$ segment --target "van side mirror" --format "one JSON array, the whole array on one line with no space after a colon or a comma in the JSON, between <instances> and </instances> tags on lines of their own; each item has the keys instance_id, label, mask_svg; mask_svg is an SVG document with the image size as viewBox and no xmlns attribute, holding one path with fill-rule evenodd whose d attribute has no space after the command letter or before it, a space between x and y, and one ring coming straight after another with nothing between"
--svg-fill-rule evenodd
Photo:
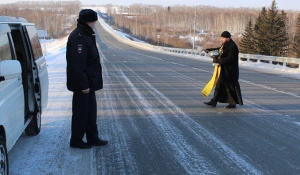
<instances>
[{"instance_id":1,"label":"van side mirror","mask_svg":"<svg viewBox=\"0 0 300 175\"><path fill-rule=\"evenodd\" d=\"M0 61L0 81L2 81L19 77L21 76L22 70L20 62L17 60L3 60L5 61Z\"/></svg>"}]
</instances>

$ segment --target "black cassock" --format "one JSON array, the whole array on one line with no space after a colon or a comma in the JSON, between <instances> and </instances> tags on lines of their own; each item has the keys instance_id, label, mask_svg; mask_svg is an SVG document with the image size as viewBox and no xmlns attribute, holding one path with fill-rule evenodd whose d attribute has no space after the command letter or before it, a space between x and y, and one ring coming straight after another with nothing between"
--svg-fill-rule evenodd
<instances>
[{"instance_id":1,"label":"black cassock","mask_svg":"<svg viewBox=\"0 0 300 175\"><path fill-rule=\"evenodd\" d=\"M230 39L230 41L224 44L220 53L219 63L221 67L221 72L215 88L214 96L212 100L215 101L222 103L236 104L243 105L243 103L240 86L238 81L239 77L239 65L238 67L239 57L238 59L239 52L238 48L234 41Z\"/></svg>"}]
</instances>

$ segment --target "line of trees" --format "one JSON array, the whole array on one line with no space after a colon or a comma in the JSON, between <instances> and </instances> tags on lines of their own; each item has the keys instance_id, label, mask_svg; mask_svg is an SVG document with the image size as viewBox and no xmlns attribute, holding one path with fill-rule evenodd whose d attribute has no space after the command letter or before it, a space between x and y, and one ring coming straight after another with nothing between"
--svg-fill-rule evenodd
<instances>
[{"instance_id":1,"label":"line of trees","mask_svg":"<svg viewBox=\"0 0 300 175\"><path fill-rule=\"evenodd\" d=\"M233 38L240 47L243 53L250 53L280 56L300 56L299 44L300 38L300 20L299 13L294 11L289 11L279 10L276 6L276 1L274 0L269 8L263 7L262 10L253 8L220 8L209 6L171 6L167 7L139 4L134 4L130 6L120 6L106 5L107 13L109 21L115 28L147 42L157 45L158 44L171 47L192 48L192 41L194 29L194 22L195 20L196 38L201 38L195 42L196 45L204 48L213 47L220 45L220 41L219 36L221 32L225 30L229 31L233 34ZM189 40L184 41L180 36L189 36Z\"/></svg>"},{"instance_id":2,"label":"line of trees","mask_svg":"<svg viewBox=\"0 0 300 175\"><path fill-rule=\"evenodd\" d=\"M263 8L262 9L254 25L250 19L247 25L240 44L240 48L241 52L245 53L266 55L279 56L288 56L289 52L289 39L287 21L287 16L286 12L278 10L275 0L273 0L271 7L269 9Z\"/></svg>"},{"instance_id":3,"label":"line of trees","mask_svg":"<svg viewBox=\"0 0 300 175\"><path fill-rule=\"evenodd\" d=\"M293 39L292 48L293 56L297 58L300 58L300 13L297 18L296 25L295 29L296 27L295 34Z\"/></svg>"},{"instance_id":4,"label":"line of trees","mask_svg":"<svg viewBox=\"0 0 300 175\"><path fill-rule=\"evenodd\" d=\"M257 15L258 10L247 8L220 8L209 6L197 6L193 7L189 6L171 6L167 7L139 4L134 4L128 7L124 6L119 6L117 12L115 6L109 5L106 6L107 10L107 14L111 20L109 21L117 28L132 35L133 36L151 43L156 44L160 43L166 46L192 48L191 42L182 41L179 37L181 36L192 35L194 28L194 22L196 19L195 27L198 37L206 38L202 42L198 41L197 45L208 47L220 43L218 37L213 37L218 35L225 29L234 33L236 33L236 37L244 30L247 22L250 18L254 20ZM156 38L159 34L160 38ZM206 42L208 38L210 42Z\"/></svg>"},{"instance_id":5,"label":"line of trees","mask_svg":"<svg viewBox=\"0 0 300 175\"><path fill-rule=\"evenodd\" d=\"M291 57L300 58L300 14L297 15L297 20L291 21L286 12L282 10L280 11L276 6L276 2L277 1L273 0L272 5L268 9L262 8L261 12L257 18L255 23L250 20L248 22L244 32L243 37L240 43L240 51L243 53L256 54L278 56L286 56ZM295 24L291 27L290 23Z\"/></svg>"},{"instance_id":6,"label":"line of trees","mask_svg":"<svg viewBox=\"0 0 300 175\"><path fill-rule=\"evenodd\" d=\"M67 35L70 29L74 27L79 12L81 8L81 3L77 0L73 1L20 1L15 3L5 4L0 5L0 16L9 16L20 17L24 18L28 21L36 24L37 29L42 30L47 30L50 38L58 38Z\"/></svg>"},{"instance_id":7,"label":"line of trees","mask_svg":"<svg viewBox=\"0 0 300 175\"><path fill-rule=\"evenodd\" d=\"M262 10L250 8L220 8L209 6L173 6L165 7L154 5L135 4L128 6L120 6L106 5L108 20L115 28L147 42L157 45L161 45L171 47L188 48L192 48L192 41L195 28L195 38L199 38L194 45L206 48L220 46L220 41L219 36L222 31L227 30L231 32L235 41L239 45L241 52L246 53L280 56L300 57L300 14L297 12L279 10L276 6L276 1L272 0L272 4L268 9L263 6ZM80 1L75 0L73 1L21 1L16 3L4 4L0 5L0 15L22 17L36 24L37 28L42 30L47 30L51 38L58 38L67 35L72 28L76 25L76 20L81 7ZM179 38L185 35L189 39Z\"/></svg>"}]
</instances>

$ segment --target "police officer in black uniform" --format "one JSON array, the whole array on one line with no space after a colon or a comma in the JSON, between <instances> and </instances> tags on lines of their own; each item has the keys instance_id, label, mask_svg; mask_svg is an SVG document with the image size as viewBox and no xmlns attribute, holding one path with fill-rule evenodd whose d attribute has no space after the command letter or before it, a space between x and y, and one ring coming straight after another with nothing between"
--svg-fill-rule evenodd
<instances>
[{"instance_id":1,"label":"police officer in black uniform","mask_svg":"<svg viewBox=\"0 0 300 175\"><path fill-rule=\"evenodd\" d=\"M93 146L100 146L105 145L109 142L100 139L98 136L97 121L97 106L95 92L103 88L102 69L100 62L100 58L93 29L98 18L97 13L90 9L84 9L79 12L79 17L77 20L77 28L74 29L69 36L67 44L66 58L67 62L67 89L73 92L72 109L72 117L71 132L70 147L77 148L87 149ZM86 134L87 143L83 141L84 134Z\"/></svg>"}]
</instances>

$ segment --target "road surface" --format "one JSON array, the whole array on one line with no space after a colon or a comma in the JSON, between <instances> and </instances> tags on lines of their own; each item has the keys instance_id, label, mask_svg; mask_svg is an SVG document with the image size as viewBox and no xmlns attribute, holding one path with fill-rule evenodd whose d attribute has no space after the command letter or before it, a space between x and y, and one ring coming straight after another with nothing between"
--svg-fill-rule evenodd
<instances>
[{"instance_id":1,"label":"road surface","mask_svg":"<svg viewBox=\"0 0 300 175\"><path fill-rule=\"evenodd\" d=\"M213 68L210 63L200 61L195 59L140 50L119 42L107 33L102 27L98 24L96 29L98 44L101 50L101 60L103 68L104 89L97 92L98 112L98 127L101 138L108 140L109 144L103 147L97 147L87 150L73 149L69 147L71 114L71 105L72 93L66 90L65 81L65 47L47 60L50 80L49 102L47 109L43 111L42 130L40 134L34 137L22 136L9 153L10 168L11 174L62 174L137 175L163 175L236 174L290 174L300 174L300 84L299 80L271 74L267 74L250 70L240 69L240 83L244 102L244 106L239 106L235 109L224 109L225 104L218 103L216 108L207 107L202 103L211 99L203 97L200 92L212 75Z\"/></svg>"}]
</instances>

